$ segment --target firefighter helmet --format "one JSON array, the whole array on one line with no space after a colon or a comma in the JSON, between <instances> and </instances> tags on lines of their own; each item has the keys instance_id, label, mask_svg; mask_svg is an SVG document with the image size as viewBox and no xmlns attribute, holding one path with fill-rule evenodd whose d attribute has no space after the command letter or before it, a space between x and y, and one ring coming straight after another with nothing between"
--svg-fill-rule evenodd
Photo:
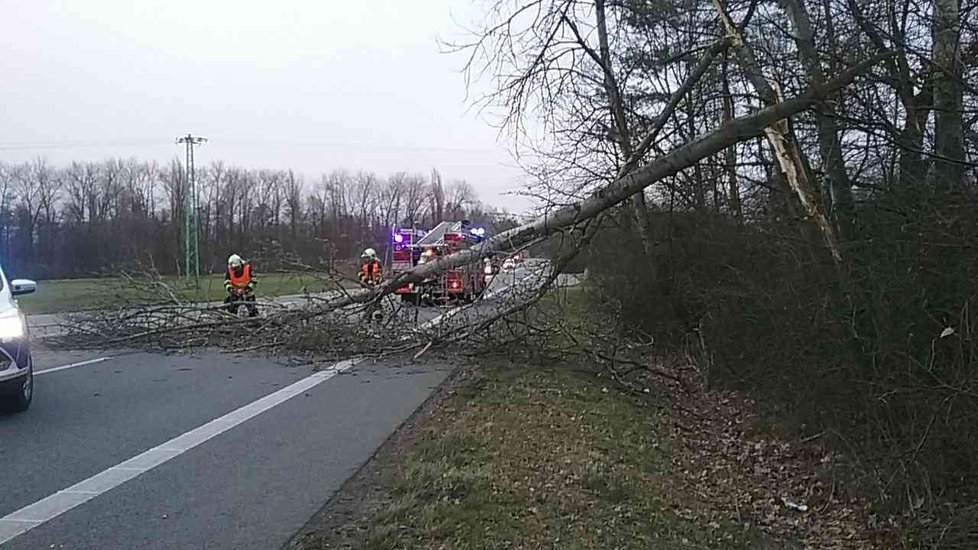
<instances>
[{"instance_id":1,"label":"firefighter helmet","mask_svg":"<svg viewBox=\"0 0 978 550\"><path fill-rule=\"evenodd\" d=\"M232 254L228 259L228 266L236 268L241 266L244 264L244 260L237 254Z\"/></svg>"},{"instance_id":2,"label":"firefighter helmet","mask_svg":"<svg viewBox=\"0 0 978 550\"><path fill-rule=\"evenodd\" d=\"M361 256L362 258L366 258L373 259L376 257L376 251L372 248L366 248L363 252Z\"/></svg>"}]
</instances>

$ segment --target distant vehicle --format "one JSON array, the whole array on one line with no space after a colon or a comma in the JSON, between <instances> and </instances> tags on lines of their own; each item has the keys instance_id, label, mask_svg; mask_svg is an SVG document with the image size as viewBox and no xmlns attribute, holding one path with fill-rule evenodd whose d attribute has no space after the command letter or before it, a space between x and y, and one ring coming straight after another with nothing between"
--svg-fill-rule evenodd
<instances>
[{"instance_id":1,"label":"distant vehicle","mask_svg":"<svg viewBox=\"0 0 978 550\"><path fill-rule=\"evenodd\" d=\"M507 259L503 261L501 269L505 272L511 272L515 270L517 263L515 259L511 258L507 258Z\"/></svg>"},{"instance_id":2,"label":"distant vehicle","mask_svg":"<svg viewBox=\"0 0 978 550\"><path fill-rule=\"evenodd\" d=\"M0 408L7 412L21 412L27 410L32 402L33 392L33 362L27 332L26 320L14 297L34 293L37 287L36 282L30 280L16 279L9 282L0 268Z\"/></svg>"},{"instance_id":3,"label":"distant vehicle","mask_svg":"<svg viewBox=\"0 0 978 550\"><path fill-rule=\"evenodd\" d=\"M483 240L486 236L484 228L470 227L467 221L449 221L440 223L431 230L426 232L409 229L395 230L392 236L393 248L391 272L394 276L415 266L455 253ZM409 284L395 290L405 302L416 304L444 304L450 302L469 302L482 293L488 283L483 267L478 264L471 264L447 270L439 276L417 283Z\"/></svg>"}]
</instances>

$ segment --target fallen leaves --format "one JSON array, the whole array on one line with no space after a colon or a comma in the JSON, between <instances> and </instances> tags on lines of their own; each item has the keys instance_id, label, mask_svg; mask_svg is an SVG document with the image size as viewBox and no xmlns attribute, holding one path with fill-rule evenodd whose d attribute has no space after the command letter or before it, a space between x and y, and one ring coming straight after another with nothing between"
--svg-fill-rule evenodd
<instances>
[{"instance_id":1,"label":"fallen leaves","mask_svg":"<svg viewBox=\"0 0 978 550\"><path fill-rule=\"evenodd\" d=\"M751 402L734 392L703 389L691 396L673 392L672 396L680 406L675 408L675 424L670 435L686 451L676 456L675 463L688 491L709 493L710 503L693 509L694 516L707 525L723 519L736 521L765 540L816 548L866 548L887 546L882 533L872 524L868 501L853 493L840 490L832 477L833 456L813 439L804 443L789 441L756 428L762 425Z\"/></svg>"}]
</instances>

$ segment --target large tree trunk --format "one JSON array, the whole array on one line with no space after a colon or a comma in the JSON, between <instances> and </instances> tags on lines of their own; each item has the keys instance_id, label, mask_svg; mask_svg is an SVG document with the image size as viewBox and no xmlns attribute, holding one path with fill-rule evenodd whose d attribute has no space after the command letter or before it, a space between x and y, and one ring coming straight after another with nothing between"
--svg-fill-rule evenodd
<instances>
[{"instance_id":1,"label":"large tree trunk","mask_svg":"<svg viewBox=\"0 0 978 550\"><path fill-rule=\"evenodd\" d=\"M826 177L830 200L829 210L833 217L838 218L839 213L850 209L852 201L851 184L845 167L839 134L840 130L836 113L829 102L820 102L815 117L818 133L819 150ZM801 61L806 71L809 83L816 86L825 81L825 77L817 51L809 15L804 4L804 0L780 0L795 28L795 40Z\"/></svg>"},{"instance_id":2,"label":"large tree trunk","mask_svg":"<svg viewBox=\"0 0 978 550\"><path fill-rule=\"evenodd\" d=\"M674 175L703 159L716 154L737 143L765 133L768 128L810 107L815 102L847 85L861 72L887 58L891 54L881 54L862 63L823 85L810 88L801 94L746 116L733 119L711 132L651 161L642 167L630 172L581 201L548 213L535 221L501 233L470 248L413 268L392 278L375 291L368 290L351 292L348 297L329 304L334 307L351 303L368 301L388 294L406 284L418 282L449 269L471 263L503 251L521 247L577 225L593 218L664 178Z\"/></svg>"},{"instance_id":3,"label":"large tree trunk","mask_svg":"<svg viewBox=\"0 0 978 550\"><path fill-rule=\"evenodd\" d=\"M954 189L961 185L964 173L964 147L962 109L963 103L962 65L959 51L960 33L960 17L958 0L934 0L933 40L934 84L934 101L936 114L935 127L935 156L934 171L935 185L941 189Z\"/></svg>"},{"instance_id":4,"label":"large tree trunk","mask_svg":"<svg viewBox=\"0 0 978 550\"><path fill-rule=\"evenodd\" d=\"M921 92L904 102L906 117L903 127L897 139L897 143L900 147L899 168L899 178L900 186L904 188L918 186L924 182L927 174L927 162L923 157L924 133L933 100L933 83L929 79Z\"/></svg>"}]
</instances>

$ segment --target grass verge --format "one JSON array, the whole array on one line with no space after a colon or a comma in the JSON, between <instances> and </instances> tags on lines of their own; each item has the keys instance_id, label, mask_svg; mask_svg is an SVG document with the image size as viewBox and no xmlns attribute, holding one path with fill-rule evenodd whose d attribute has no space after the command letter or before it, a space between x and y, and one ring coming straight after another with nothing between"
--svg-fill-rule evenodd
<instances>
[{"instance_id":1,"label":"grass verge","mask_svg":"<svg viewBox=\"0 0 978 550\"><path fill-rule=\"evenodd\" d=\"M899 544L891 528L876 521L865 499L851 492L831 475L832 455L811 442L789 442L766 430L753 410L753 404L733 393L700 389L684 398L654 388L641 396L622 393L589 368L541 367L497 361L468 369L423 408L355 475L287 546L292 550L348 548L637 548L889 548Z\"/></svg>"},{"instance_id":2,"label":"grass verge","mask_svg":"<svg viewBox=\"0 0 978 550\"><path fill-rule=\"evenodd\" d=\"M17 299L27 314L58 313L116 306L134 302L141 303L151 302L154 297L147 297L144 289L130 288L122 279L115 278L69 279L38 281L38 292ZM308 292L312 293L325 291L334 288L310 273L264 273L259 275L258 296L278 296ZM177 277L165 276L160 280L182 300L206 302L223 300L225 293L222 274L201 276L199 288Z\"/></svg>"},{"instance_id":3,"label":"grass verge","mask_svg":"<svg viewBox=\"0 0 978 550\"><path fill-rule=\"evenodd\" d=\"M343 489L361 494L341 496L310 527L293 541L292 547L306 550L326 548L498 548L502 547L617 548L707 548L744 546L751 534L731 518L703 522L700 510L709 504L709 497L687 490L676 471L678 449L660 409L595 382L594 374L565 368L535 368L500 364L482 369L476 382L458 386L422 417L415 426L372 465L374 479Z\"/></svg>"},{"instance_id":4,"label":"grass verge","mask_svg":"<svg viewBox=\"0 0 978 550\"><path fill-rule=\"evenodd\" d=\"M532 547L597 548L666 546L696 548L718 540L736 541L736 530L732 525L718 525L711 531L684 517L674 503L688 504L686 495L669 494L662 478L668 474L672 451L657 432L657 414L566 369L522 370L496 369L478 387L460 393L442 410L439 418L422 428L415 449L392 485L392 501L373 517L362 541L367 548L437 547L445 543L466 548Z\"/></svg>"}]
</instances>

